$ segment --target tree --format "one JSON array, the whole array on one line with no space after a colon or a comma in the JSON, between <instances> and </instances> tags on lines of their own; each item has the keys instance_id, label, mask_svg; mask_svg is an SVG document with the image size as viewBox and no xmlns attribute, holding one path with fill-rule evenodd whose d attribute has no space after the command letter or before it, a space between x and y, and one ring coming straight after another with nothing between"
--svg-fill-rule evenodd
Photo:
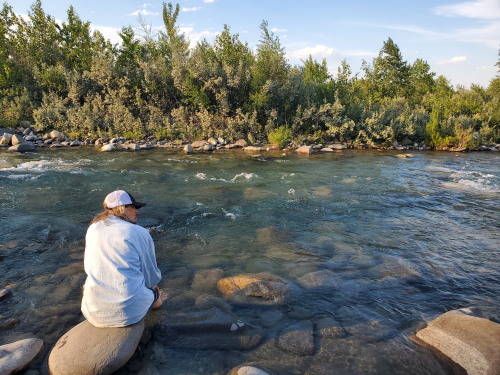
<instances>
[{"instance_id":1,"label":"tree","mask_svg":"<svg viewBox=\"0 0 500 375\"><path fill-rule=\"evenodd\" d=\"M180 9L179 4L176 4L175 9L171 2L167 4L163 3L163 12L162 14L166 32L160 35L160 42L164 55L164 59L171 64L172 75L175 86L180 92L190 87L190 78L188 75L187 67L189 55L189 41L187 41L184 34L180 33L176 24Z\"/></svg>"},{"instance_id":2,"label":"tree","mask_svg":"<svg viewBox=\"0 0 500 375\"><path fill-rule=\"evenodd\" d=\"M373 60L373 69L369 69L365 68L366 77L369 81L369 86L372 98L377 102L386 97L407 97L409 93L408 88L410 73L410 68L407 62L403 60L399 47L395 44L390 37L384 43L379 53L378 57Z\"/></svg>"},{"instance_id":3,"label":"tree","mask_svg":"<svg viewBox=\"0 0 500 375\"><path fill-rule=\"evenodd\" d=\"M223 95L223 101L227 102L228 107L221 113L235 114L238 108L245 109L251 88L252 66L255 60L247 43L242 43L239 39L239 34L230 34L230 28L224 24L224 29L222 33L216 37L214 44L214 50L215 56L220 65L223 84L227 93Z\"/></svg>"},{"instance_id":4,"label":"tree","mask_svg":"<svg viewBox=\"0 0 500 375\"><path fill-rule=\"evenodd\" d=\"M333 100L332 89L332 82L330 74L328 72L327 64L325 59L322 60L321 64L314 60L310 54L308 59L303 62L303 80L305 87L305 94L309 100L310 105L320 105Z\"/></svg>"},{"instance_id":5,"label":"tree","mask_svg":"<svg viewBox=\"0 0 500 375\"><path fill-rule=\"evenodd\" d=\"M82 22L74 10L73 6L70 6L67 12L67 22L63 22L62 27L56 25L59 31L61 42L61 50L66 68L70 70L75 70L81 73L90 69L95 48L95 44L90 31L90 22Z\"/></svg>"},{"instance_id":6,"label":"tree","mask_svg":"<svg viewBox=\"0 0 500 375\"><path fill-rule=\"evenodd\" d=\"M253 106L257 111L259 121L263 123L267 122L268 111L280 108L284 104L281 100L282 96L281 90L289 72L289 66L285 54L278 37L275 36L273 32L268 30L268 25L267 21L263 21L260 27L262 31L260 40L257 49L256 61L253 67L252 76L252 90L251 99Z\"/></svg>"},{"instance_id":7,"label":"tree","mask_svg":"<svg viewBox=\"0 0 500 375\"><path fill-rule=\"evenodd\" d=\"M424 97L428 93L432 93L435 89L436 85L434 79L435 73L430 71L430 67L427 62L421 59L417 59L411 66L409 72L410 99L412 104L416 105L421 103Z\"/></svg>"}]
</instances>

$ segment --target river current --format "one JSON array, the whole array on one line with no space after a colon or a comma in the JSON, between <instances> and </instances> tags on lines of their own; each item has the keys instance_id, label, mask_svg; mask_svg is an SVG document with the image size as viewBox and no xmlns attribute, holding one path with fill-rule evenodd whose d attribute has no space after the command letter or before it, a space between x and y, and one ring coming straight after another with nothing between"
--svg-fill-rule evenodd
<instances>
[{"instance_id":1,"label":"river current","mask_svg":"<svg viewBox=\"0 0 500 375\"><path fill-rule=\"evenodd\" d=\"M254 153L228 150L187 156L173 149L104 153L82 148L46 150L20 155L0 151L0 289L11 288L12 295L0 300L0 346L29 336L44 339L45 353L29 368L43 373L44 357L62 334L83 319L79 307L84 276L83 268L84 235L91 218L100 211L105 194L121 188L149 204L139 211L140 223L149 228L155 242L158 263L163 275L160 285L170 296L155 318L193 308L201 297L223 300L216 288L201 288L195 283L197 276L215 270L225 277L266 272L290 281L299 291L279 305L256 305L224 301L232 314L261 333L261 343L249 349L190 345L167 340L164 333L152 332L150 340L140 345L141 351L118 373L127 374L227 374L233 367L250 363L278 374L448 374L451 370L444 361L408 338L423 325L446 311L464 307L478 307L493 321L500 323L500 156L496 153L413 152L411 158L397 157L398 151L343 151L302 156L282 151ZM306 320L314 325L314 355L300 355L282 350L279 345L280 332L292 323ZM325 284L306 283L310 275L331 275ZM330 321L342 331L339 335L321 329Z\"/></svg>"}]
</instances>

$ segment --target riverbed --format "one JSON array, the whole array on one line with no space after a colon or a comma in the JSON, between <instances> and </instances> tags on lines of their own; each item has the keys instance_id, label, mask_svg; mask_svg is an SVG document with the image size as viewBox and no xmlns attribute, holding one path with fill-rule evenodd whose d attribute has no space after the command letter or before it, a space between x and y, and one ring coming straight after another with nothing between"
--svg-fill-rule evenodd
<instances>
[{"instance_id":1,"label":"riverbed","mask_svg":"<svg viewBox=\"0 0 500 375\"><path fill-rule=\"evenodd\" d=\"M494 152L454 153L413 151L410 157L397 157L399 151L350 150L301 156L289 151L251 152L228 150L187 155L177 150L159 149L135 152L98 152L92 148L50 149L19 155L0 151L0 289L11 288L12 295L0 301L0 323L9 321L0 332L0 345L28 337L38 337L45 341L45 352L29 369L43 371L43 358L60 336L82 319L79 306L85 276L83 270L84 237L89 221L101 210L104 197L112 190L123 189L148 205L139 211L140 224L149 228L155 242L158 263L164 277L160 285L170 296L160 311L152 313L152 320L187 310L192 311L201 297L222 300L235 316L258 331L262 340L250 349L216 348L182 345L154 331L141 346L141 350L119 373L200 374L227 374L233 367L250 362L279 374L447 374L451 370L427 348L420 347L408 338L427 322L447 311L463 307L479 307L492 321L500 322L499 306L500 278L500 156ZM294 285L295 293L282 303L274 305L247 304L224 300L217 288L201 288L196 282L197 276L215 271L224 277L265 272L282 278ZM314 328L314 354L299 355L279 349L280 331L300 321L311 321ZM343 333L329 336L322 328L326 322L334 322ZM330 275L326 282L305 282L315 275Z\"/></svg>"}]
</instances>

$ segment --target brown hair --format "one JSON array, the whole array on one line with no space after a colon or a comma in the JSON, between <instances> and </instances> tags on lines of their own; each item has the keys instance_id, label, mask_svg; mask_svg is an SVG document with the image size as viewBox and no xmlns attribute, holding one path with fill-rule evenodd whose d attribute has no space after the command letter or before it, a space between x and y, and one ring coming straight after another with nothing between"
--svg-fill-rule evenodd
<instances>
[{"instance_id":1,"label":"brown hair","mask_svg":"<svg viewBox=\"0 0 500 375\"><path fill-rule=\"evenodd\" d=\"M130 221L126 215L125 210L125 205L118 206L110 209L106 208L105 204L103 202L103 205L105 209L94 217L90 223L91 224L93 224L103 220L107 220L107 218L111 216L115 216L120 218L126 221Z\"/></svg>"}]
</instances>

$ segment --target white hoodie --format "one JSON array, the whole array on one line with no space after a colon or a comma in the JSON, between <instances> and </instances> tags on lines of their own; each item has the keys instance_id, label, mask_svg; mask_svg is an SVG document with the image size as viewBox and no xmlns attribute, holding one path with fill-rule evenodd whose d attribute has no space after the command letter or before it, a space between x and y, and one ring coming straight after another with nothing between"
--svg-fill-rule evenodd
<instances>
[{"instance_id":1,"label":"white hoodie","mask_svg":"<svg viewBox=\"0 0 500 375\"><path fill-rule=\"evenodd\" d=\"M154 294L151 289L161 280L161 273L157 266L153 241L148 231L140 226L111 215L107 220L103 220L93 224L87 229L84 265L87 276L84 287L81 309L84 316L93 325L99 327L119 327L131 325L141 320L149 310L154 300Z\"/></svg>"}]
</instances>

